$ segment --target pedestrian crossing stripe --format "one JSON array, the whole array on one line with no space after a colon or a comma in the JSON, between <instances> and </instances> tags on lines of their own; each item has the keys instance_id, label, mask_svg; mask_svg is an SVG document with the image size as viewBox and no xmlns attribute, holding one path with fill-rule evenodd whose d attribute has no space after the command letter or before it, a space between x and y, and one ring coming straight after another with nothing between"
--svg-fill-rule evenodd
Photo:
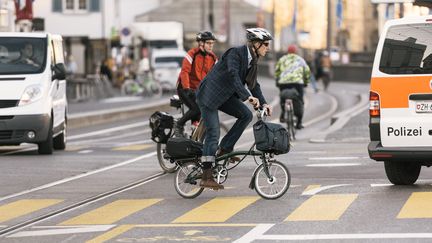
<instances>
[{"instance_id":1,"label":"pedestrian crossing stripe","mask_svg":"<svg viewBox=\"0 0 432 243\"><path fill-rule=\"evenodd\" d=\"M401 219L412 218L432 218L432 192L414 192L410 196L401 210L398 215L397 218Z\"/></svg>"},{"instance_id":2,"label":"pedestrian crossing stripe","mask_svg":"<svg viewBox=\"0 0 432 243\"><path fill-rule=\"evenodd\" d=\"M141 200L118 200L96 209L86 213L80 215L64 222L60 223L60 225L95 225L112 224L128 216L141 210L149 207L163 200L161 199L143 199Z\"/></svg>"},{"instance_id":3,"label":"pedestrian crossing stripe","mask_svg":"<svg viewBox=\"0 0 432 243\"><path fill-rule=\"evenodd\" d=\"M21 216L52 206L59 203L63 201L58 199L24 199L14 202L0 206L0 223L2 223Z\"/></svg>"},{"instance_id":4,"label":"pedestrian crossing stripe","mask_svg":"<svg viewBox=\"0 0 432 243\"><path fill-rule=\"evenodd\" d=\"M290 214L284 221L311 221L334 220L338 220L341 216L348 208L351 204L357 197L357 194L328 194L324 195L315 195L310 198L301 205Z\"/></svg>"},{"instance_id":5,"label":"pedestrian crossing stripe","mask_svg":"<svg viewBox=\"0 0 432 243\"><path fill-rule=\"evenodd\" d=\"M174 225L187 224L198 224L225 223L231 218L260 199L259 197L216 197L173 220L170 224ZM289 222L300 221L314 221L337 220L345 213L354 201L358 198L358 194L319 194L311 197L305 201L287 216L284 220ZM60 223L60 225L72 226L77 225L104 225L113 224L137 212L155 205L164 199L137 199L135 200L118 200L82 214ZM6 204L0 206L0 223L4 225L8 221L55 205L65 200L58 199L26 199ZM397 216L398 219L422 218L432 218L432 192L414 192L409 197Z\"/></svg>"},{"instance_id":6,"label":"pedestrian crossing stripe","mask_svg":"<svg viewBox=\"0 0 432 243\"><path fill-rule=\"evenodd\" d=\"M196 223L200 222L204 223L213 222L224 222L240 211L245 208L259 199L259 197L217 197L202 205L175 219L172 223Z\"/></svg>"},{"instance_id":7,"label":"pedestrian crossing stripe","mask_svg":"<svg viewBox=\"0 0 432 243\"><path fill-rule=\"evenodd\" d=\"M154 145L150 144L134 144L136 145L132 145L117 147L111 150L118 151L139 151L147 149L151 147L154 147Z\"/></svg>"}]
</instances>

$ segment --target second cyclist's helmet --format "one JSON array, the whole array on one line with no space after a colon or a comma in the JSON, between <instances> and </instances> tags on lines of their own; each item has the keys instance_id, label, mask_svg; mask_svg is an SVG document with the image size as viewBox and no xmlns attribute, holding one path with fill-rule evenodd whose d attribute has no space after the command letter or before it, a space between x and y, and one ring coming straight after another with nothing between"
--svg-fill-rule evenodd
<instances>
[{"instance_id":1,"label":"second cyclist's helmet","mask_svg":"<svg viewBox=\"0 0 432 243\"><path fill-rule=\"evenodd\" d=\"M263 28L248 28L247 30L246 28L247 34L247 40L252 41L264 41L271 40L273 39L271 34L270 33L270 32Z\"/></svg>"},{"instance_id":2,"label":"second cyclist's helmet","mask_svg":"<svg viewBox=\"0 0 432 243\"><path fill-rule=\"evenodd\" d=\"M196 37L196 41L203 41L212 40L216 40L216 38L212 32L208 31L202 31L198 33L197 33Z\"/></svg>"}]
</instances>

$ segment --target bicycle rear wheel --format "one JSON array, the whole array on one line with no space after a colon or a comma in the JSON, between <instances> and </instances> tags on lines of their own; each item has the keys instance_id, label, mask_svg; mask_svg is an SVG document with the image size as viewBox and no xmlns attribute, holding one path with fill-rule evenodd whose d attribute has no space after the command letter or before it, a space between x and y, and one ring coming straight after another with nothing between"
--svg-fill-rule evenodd
<instances>
[{"instance_id":1,"label":"bicycle rear wheel","mask_svg":"<svg viewBox=\"0 0 432 243\"><path fill-rule=\"evenodd\" d=\"M196 162L187 162L182 165L179 168L174 179L175 188L178 194L184 198L192 199L198 196L203 192L204 188L201 188L198 181L201 179L202 173L202 168L198 166Z\"/></svg>"},{"instance_id":2,"label":"bicycle rear wheel","mask_svg":"<svg viewBox=\"0 0 432 243\"><path fill-rule=\"evenodd\" d=\"M254 178L254 186L257 194L266 199L276 199L284 195L287 191L290 185L291 177L288 168L282 163L278 161L274 161L272 162L268 162L264 164L259 165L255 173ZM267 175L265 171L267 168L269 173L270 179Z\"/></svg>"},{"instance_id":3,"label":"bicycle rear wheel","mask_svg":"<svg viewBox=\"0 0 432 243\"><path fill-rule=\"evenodd\" d=\"M294 114L292 105L289 105L291 106L285 108L286 110L286 119L287 129L289 133L291 139L293 140L297 139L295 137L295 131L296 133L294 122Z\"/></svg>"},{"instance_id":4,"label":"bicycle rear wheel","mask_svg":"<svg viewBox=\"0 0 432 243\"><path fill-rule=\"evenodd\" d=\"M172 173L176 171L177 167L178 166L174 163L170 163L172 162L168 159L164 158L164 156L166 152L166 144L158 143L157 144L157 155L159 164L163 171L168 173Z\"/></svg>"}]
</instances>

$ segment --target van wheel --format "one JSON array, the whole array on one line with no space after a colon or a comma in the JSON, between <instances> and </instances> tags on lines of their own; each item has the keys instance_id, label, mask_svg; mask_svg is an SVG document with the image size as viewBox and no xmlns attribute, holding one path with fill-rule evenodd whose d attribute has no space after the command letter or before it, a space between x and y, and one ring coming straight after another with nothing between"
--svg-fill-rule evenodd
<instances>
[{"instance_id":1,"label":"van wheel","mask_svg":"<svg viewBox=\"0 0 432 243\"><path fill-rule=\"evenodd\" d=\"M384 162L386 174L389 181L395 185L411 185L415 183L419 176L421 169L421 165L417 163L404 162L386 161Z\"/></svg>"},{"instance_id":2,"label":"van wheel","mask_svg":"<svg viewBox=\"0 0 432 243\"><path fill-rule=\"evenodd\" d=\"M52 154L53 152L53 123L51 118L47 138L44 142L38 143L38 150L39 154Z\"/></svg>"},{"instance_id":3,"label":"van wheel","mask_svg":"<svg viewBox=\"0 0 432 243\"><path fill-rule=\"evenodd\" d=\"M67 141L66 139L67 137L67 123L65 118L64 124L64 128L62 132L57 136L53 139L53 145L54 149L59 150L65 150Z\"/></svg>"}]
</instances>

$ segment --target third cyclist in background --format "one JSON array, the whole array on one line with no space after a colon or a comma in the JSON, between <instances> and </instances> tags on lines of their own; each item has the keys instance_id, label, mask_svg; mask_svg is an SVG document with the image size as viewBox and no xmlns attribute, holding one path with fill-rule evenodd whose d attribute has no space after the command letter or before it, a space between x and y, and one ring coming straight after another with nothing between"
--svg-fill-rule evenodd
<instances>
[{"instance_id":1,"label":"third cyclist in background","mask_svg":"<svg viewBox=\"0 0 432 243\"><path fill-rule=\"evenodd\" d=\"M189 50L182 63L182 68L177 83L177 89L180 99L189 109L176 123L174 129L175 136L183 136L184 126L187 121L198 122L200 118L200 110L196 102L195 92L202 80L212 68L217 61L217 57L212 51L216 39L212 32L208 31L201 31L196 36L196 40L199 46Z\"/></svg>"},{"instance_id":2,"label":"third cyclist in background","mask_svg":"<svg viewBox=\"0 0 432 243\"><path fill-rule=\"evenodd\" d=\"M285 105L285 99L293 99L294 114L297 118L296 129L302 129L303 127L302 122L304 106L303 95L304 97L304 87L306 87L311 77L311 73L310 69L303 58L296 54L298 48L294 45L290 45L288 48L288 53L280 58L277 63L275 72L276 84L280 91L280 96L281 114L280 119L282 123L284 119Z\"/></svg>"}]
</instances>

